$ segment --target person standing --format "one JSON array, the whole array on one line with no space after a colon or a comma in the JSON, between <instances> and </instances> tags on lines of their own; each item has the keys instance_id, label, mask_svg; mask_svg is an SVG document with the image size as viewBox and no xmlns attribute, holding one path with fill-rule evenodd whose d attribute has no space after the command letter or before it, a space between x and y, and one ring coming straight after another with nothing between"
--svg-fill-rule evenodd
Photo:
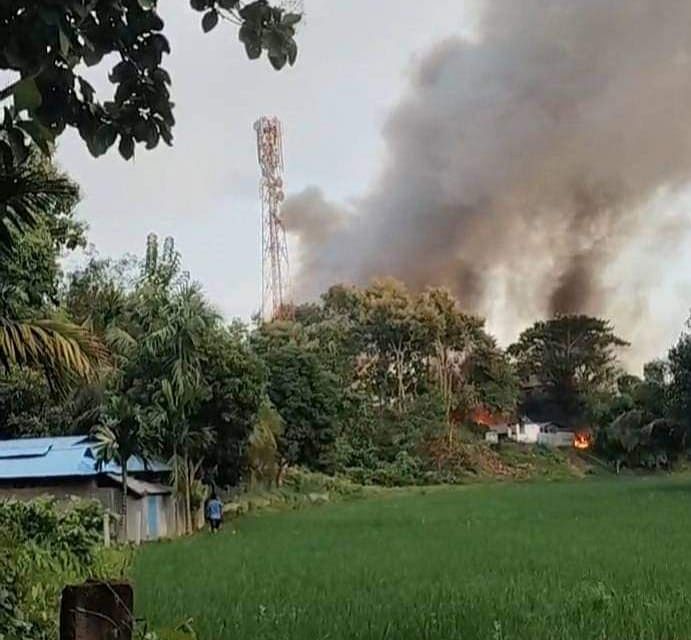
<instances>
[{"instance_id":1,"label":"person standing","mask_svg":"<svg viewBox=\"0 0 691 640\"><path fill-rule=\"evenodd\" d=\"M215 533L220 529L223 517L223 504L214 491L206 505L206 516L210 526L211 531Z\"/></svg>"}]
</instances>

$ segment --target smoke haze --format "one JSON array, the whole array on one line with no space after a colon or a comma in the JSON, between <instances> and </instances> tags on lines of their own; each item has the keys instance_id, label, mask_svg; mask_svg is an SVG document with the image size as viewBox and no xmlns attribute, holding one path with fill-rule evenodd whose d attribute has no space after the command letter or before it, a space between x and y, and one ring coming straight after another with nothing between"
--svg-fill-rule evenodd
<instances>
[{"instance_id":1,"label":"smoke haze","mask_svg":"<svg viewBox=\"0 0 691 640\"><path fill-rule=\"evenodd\" d=\"M347 208L331 202L315 187L287 199L282 213L288 230L299 237L300 269L296 276L297 298L314 297L336 282L364 283L376 276L391 275L418 289L433 284L450 287L465 307L488 316L491 328L510 336L534 320L560 311L611 315L623 337L633 340L649 326L646 294L656 281L651 270L634 278L619 264L634 244L658 245L669 259L678 248L684 233L669 233L679 218L651 217L651 202L685 188L691 174L691 3L686 0L493 0L486 2L477 40L448 39L426 53L415 67L407 93L389 115L384 131L387 161L369 191Z\"/></svg>"}]
</instances>

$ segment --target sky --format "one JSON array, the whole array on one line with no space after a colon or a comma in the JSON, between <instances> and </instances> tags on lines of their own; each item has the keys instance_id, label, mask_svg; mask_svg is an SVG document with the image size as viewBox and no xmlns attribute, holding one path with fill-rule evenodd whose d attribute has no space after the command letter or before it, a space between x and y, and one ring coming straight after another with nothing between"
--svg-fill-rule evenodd
<instances>
[{"instance_id":1,"label":"sky","mask_svg":"<svg viewBox=\"0 0 691 640\"><path fill-rule=\"evenodd\" d=\"M453 37L475 38L483 0L436 0L420 5L419 0L305 0L306 17L297 36L300 51L296 66L276 73L265 58L249 62L232 26L223 24L210 34L202 34L198 15L184 2L159 2L172 52L164 62L172 77L176 120L174 147L160 146L151 152L138 147L134 161L124 162L113 148L105 157L93 159L78 136L70 131L60 138L58 162L80 185L83 197L77 214L90 225L89 238L101 255L118 257L126 253L143 254L147 233L174 237L185 267L225 317L248 320L260 305L260 235L259 180L253 123L261 115L277 115L283 122L287 194L297 193L314 184L320 187L332 202L348 205L376 183L386 162L386 145L381 133L388 116L406 94L417 64L437 43ZM627 273L617 275L635 293L638 275L631 277L631 264L637 266L642 288L650 276L660 280L644 303L646 313L654 309L660 322L652 329L643 322L635 335L624 336L639 346L627 364L636 371L649 358L663 354L682 329L691 299L691 258L686 250L688 236L685 229L666 247L651 242L645 233L631 246L617 268ZM613 290L619 319L639 313L626 290ZM489 326L504 344L515 338L514 323L500 319ZM689 196L667 202L661 194L658 215L681 208L691 211ZM89 79L99 88L110 90L106 67L90 70ZM295 259L298 247L291 244L291 253ZM69 258L68 268L79 259Z\"/></svg>"},{"instance_id":2,"label":"sky","mask_svg":"<svg viewBox=\"0 0 691 640\"><path fill-rule=\"evenodd\" d=\"M124 162L113 148L105 157L93 159L77 135L68 132L59 140L58 161L80 184L83 197L77 214L90 225L89 238L101 255L119 256L127 252L143 254L147 233L174 237L185 267L202 286L225 317L248 319L259 308L260 278L259 170L257 164L253 123L260 115L276 115L283 121L287 193L318 183L333 198L346 201L363 190L376 174L384 153L380 131L389 110L399 99L416 56L444 37L472 32L477 3L437 0L421 9L415 0L306 0L306 17L298 35L300 51L296 65L276 73L265 58L249 62L232 26L222 24L209 34L202 34L198 14L189 9L187 2L160 2L172 51L164 63L172 77L176 119L174 147L162 145L152 151L138 148L133 162ZM99 87L108 88L107 82L91 77Z\"/></svg>"}]
</instances>

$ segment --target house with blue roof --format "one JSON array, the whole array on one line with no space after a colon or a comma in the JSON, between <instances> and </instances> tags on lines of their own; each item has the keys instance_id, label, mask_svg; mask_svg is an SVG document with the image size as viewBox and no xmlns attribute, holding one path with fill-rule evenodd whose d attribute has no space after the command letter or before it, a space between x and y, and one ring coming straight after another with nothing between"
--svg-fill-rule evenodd
<instances>
[{"instance_id":1,"label":"house with blue roof","mask_svg":"<svg viewBox=\"0 0 691 640\"><path fill-rule=\"evenodd\" d=\"M61 499L75 497L99 500L112 513L120 513L123 497L121 469L115 462L99 466L96 459L94 440L88 436L65 436L59 437L0 440L0 498L11 498L26 500L45 495ZM169 466L159 461L153 461L146 464L139 458L133 457L128 462L127 500L128 516L127 538L132 541L151 540L175 535L175 507L171 488L165 484L170 474Z\"/></svg>"}]
</instances>

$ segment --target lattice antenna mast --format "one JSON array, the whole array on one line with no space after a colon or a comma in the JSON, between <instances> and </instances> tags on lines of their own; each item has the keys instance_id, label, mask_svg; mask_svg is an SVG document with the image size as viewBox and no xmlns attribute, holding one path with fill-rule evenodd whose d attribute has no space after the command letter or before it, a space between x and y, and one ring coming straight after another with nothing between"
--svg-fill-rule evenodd
<instances>
[{"instance_id":1,"label":"lattice antenna mast","mask_svg":"<svg viewBox=\"0 0 691 640\"><path fill-rule=\"evenodd\" d=\"M283 180L283 151L281 122L276 117L262 117L253 124L257 135L258 159L261 171L262 263L262 291L261 314L263 322L289 317L292 307L289 301L290 280L288 254L285 229L280 216L280 208L284 199Z\"/></svg>"}]
</instances>

